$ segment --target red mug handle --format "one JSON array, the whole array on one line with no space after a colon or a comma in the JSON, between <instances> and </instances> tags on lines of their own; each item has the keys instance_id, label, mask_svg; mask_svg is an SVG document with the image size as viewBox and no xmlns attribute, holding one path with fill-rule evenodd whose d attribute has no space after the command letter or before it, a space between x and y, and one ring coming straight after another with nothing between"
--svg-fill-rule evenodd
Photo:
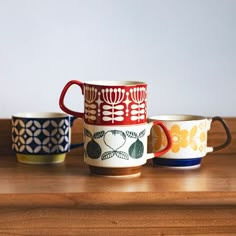
<instances>
[{"instance_id":1,"label":"red mug handle","mask_svg":"<svg viewBox=\"0 0 236 236\"><path fill-rule=\"evenodd\" d=\"M157 121L152 121L153 125L151 126L158 125L163 129L163 130L165 134L167 139L167 143L166 147L163 148L163 149L156 152L149 154L150 158L157 158L162 155L169 151L171 149L172 145L172 139L169 131L165 125L160 121L156 120Z\"/></svg>"},{"instance_id":2,"label":"red mug handle","mask_svg":"<svg viewBox=\"0 0 236 236\"><path fill-rule=\"evenodd\" d=\"M68 82L63 89L60 95L59 101L59 105L62 110L68 114L72 115L76 117L82 118L84 117L84 113L82 112L77 112L70 109L65 105L64 100L66 94L69 88L73 85L78 85L81 89L83 96L84 94L84 83L80 81L74 80L72 80Z\"/></svg>"}]
</instances>

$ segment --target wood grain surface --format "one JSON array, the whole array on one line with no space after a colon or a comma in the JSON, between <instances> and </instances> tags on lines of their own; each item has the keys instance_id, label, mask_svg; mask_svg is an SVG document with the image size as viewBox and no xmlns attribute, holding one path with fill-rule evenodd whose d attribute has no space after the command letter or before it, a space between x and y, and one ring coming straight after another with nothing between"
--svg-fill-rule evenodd
<instances>
[{"instance_id":1,"label":"wood grain surface","mask_svg":"<svg viewBox=\"0 0 236 236\"><path fill-rule=\"evenodd\" d=\"M231 236L236 235L236 159L235 136L236 130L235 119L227 118L226 120L231 129L233 140L228 148L214 154L208 154L203 160L200 168L188 170L178 170L153 166L151 161L142 167L142 173L140 177L130 178L111 178L91 175L89 169L83 162L83 149L79 148L68 154L64 163L52 165L36 165L22 164L17 162L14 154L11 150L10 120L0 120L0 235L23 235L27 236L56 235L60 236L65 235L110 235L148 235L171 236L175 235L214 236ZM224 138L221 127L216 124L209 134L209 142L218 143ZM72 132L72 142L82 141L82 120L77 120Z\"/></svg>"},{"instance_id":2,"label":"wood grain surface","mask_svg":"<svg viewBox=\"0 0 236 236\"><path fill-rule=\"evenodd\" d=\"M32 165L17 163L14 156L0 156L0 235L111 235L223 235L236 235L236 174L235 170L236 158L234 154L225 155L210 155L206 156L200 168L191 170L177 170L154 167L151 162L142 167L142 176L134 178L110 178L90 175L89 169L83 162L82 156L68 155L64 164L48 165Z\"/></svg>"}]
</instances>

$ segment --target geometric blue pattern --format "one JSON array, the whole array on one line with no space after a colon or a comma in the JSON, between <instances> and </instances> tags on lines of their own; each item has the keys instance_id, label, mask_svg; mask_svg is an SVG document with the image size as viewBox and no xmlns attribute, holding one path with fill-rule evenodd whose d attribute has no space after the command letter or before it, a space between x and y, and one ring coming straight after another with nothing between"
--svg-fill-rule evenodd
<instances>
[{"instance_id":1,"label":"geometric blue pattern","mask_svg":"<svg viewBox=\"0 0 236 236\"><path fill-rule=\"evenodd\" d=\"M63 117L57 118L48 119L40 118L35 119L27 118L20 118L12 117L12 147L15 152L23 154L40 154L38 155L47 154L58 154L68 152L70 148L70 121L69 117L61 118Z\"/></svg>"}]
</instances>

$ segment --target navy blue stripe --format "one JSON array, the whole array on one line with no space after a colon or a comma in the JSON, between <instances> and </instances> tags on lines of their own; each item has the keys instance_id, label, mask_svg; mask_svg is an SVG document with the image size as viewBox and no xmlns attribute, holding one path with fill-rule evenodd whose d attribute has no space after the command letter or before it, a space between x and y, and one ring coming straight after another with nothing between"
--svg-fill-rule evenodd
<instances>
[{"instance_id":1,"label":"navy blue stripe","mask_svg":"<svg viewBox=\"0 0 236 236\"><path fill-rule=\"evenodd\" d=\"M192 166L200 164L202 158L201 157L199 158L183 159L171 159L156 157L158 158L153 158L153 162L155 165L168 166L179 167Z\"/></svg>"}]
</instances>

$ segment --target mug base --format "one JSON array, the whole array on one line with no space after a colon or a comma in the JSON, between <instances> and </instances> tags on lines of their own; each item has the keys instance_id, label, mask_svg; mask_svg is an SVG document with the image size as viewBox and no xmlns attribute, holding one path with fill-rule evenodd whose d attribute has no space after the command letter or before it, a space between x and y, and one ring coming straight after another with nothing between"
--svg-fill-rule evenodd
<instances>
[{"instance_id":1,"label":"mug base","mask_svg":"<svg viewBox=\"0 0 236 236\"><path fill-rule=\"evenodd\" d=\"M141 175L141 166L131 167L117 168L113 168L101 167L93 166L89 165L89 168L92 175L95 175L109 177L137 177Z\"/></svg>"},{"instance_id":2,"label":"mug base","mask_svg":"<svg viewBox=\"0 0 236 236\"><path fill-rule=\"evenodd\" d=\"M171 159L158 157L153 159L153 164L156 165L163 167L175 168L180 169L190 169L199 168L201 163L201 157L199 158L181 159Z\"/></svg>"},{"instance_id":3,"label":"mug base","mask_svg":"<svg viewBox=\"0 0 236 236\"><path fill-rule=\"evenodd\" d=\"M56 154L46 155L40 155L22 154L16 154L17 160L18 162L28 164L54 164L61 163L65 161L66 154L64 153L60 154Z\"/></svg>"}]
</instances>

